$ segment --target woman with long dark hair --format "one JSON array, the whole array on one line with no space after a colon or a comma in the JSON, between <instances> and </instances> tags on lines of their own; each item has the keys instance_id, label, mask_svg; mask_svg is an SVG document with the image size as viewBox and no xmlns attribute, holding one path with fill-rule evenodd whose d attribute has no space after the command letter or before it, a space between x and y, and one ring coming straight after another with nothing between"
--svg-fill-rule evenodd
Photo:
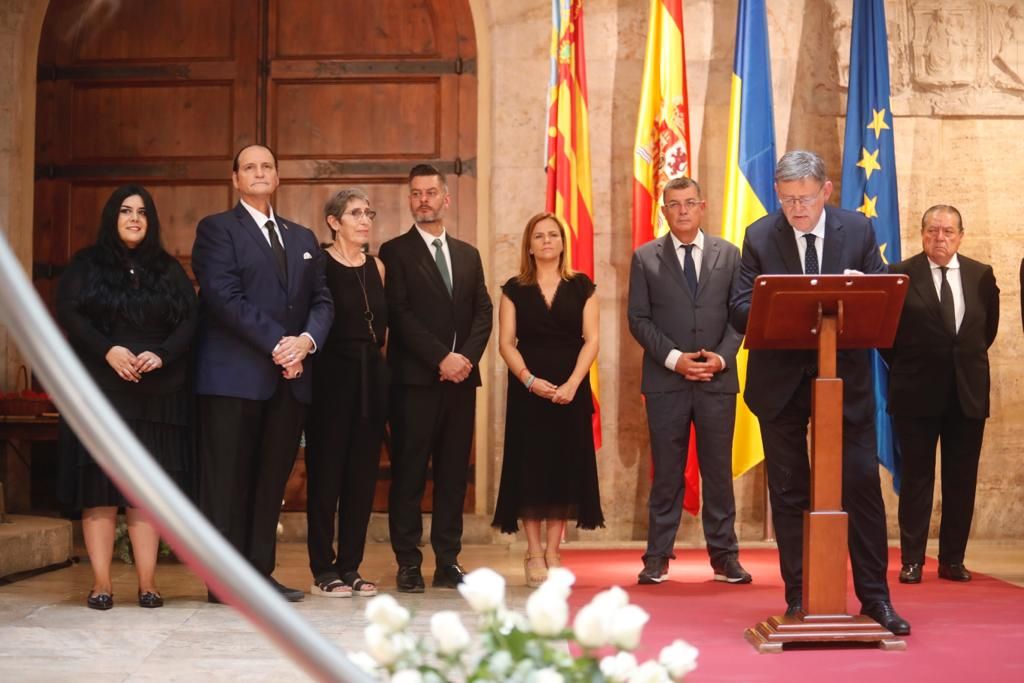
<instances>
[{"instance_id":1,"label":"woman with long dark hair","mask_svg":"<svg viewBox=\"0 0 1024 683\"><path fill-rule=\"evenodd\" d=\"M78 356L104 394L153 457L180 486L187 489L192 457L191 404L188 387L188 354L196 324L196 295L183 267L161 246L159 218L151 195L141 186L128 185L117 188L104 205L96 243L77 252L57 287L57 316ZM141 607L158 608L164 603L154 581L160 535L143 513L128 502L65 423L60 423L59 500L68 511L81 511L83 534L95 580L86 605L102 611L114 606L110 571L118 508L125 507L138 581L138 603Z\"/></svg>"},{"instance_id":2,"label":"woman with long dark hair","mask_svg":"<svg viewBox=\"0 0 1024 683\"><path fill-rule=\"evenodd\" d=\"M545 580L548 568L560 566L559 549L566 520L575 519L579 528L592 529L603 525L592 427L593 403L588 374L597 355L599 318L594 283L584 274L571 271L566 259L566 228L554 214L540 213L529 219L522 236L520 273L503 284L499 310L499 350L509 369L503 463L493 526L507 533L514 533L522 519L529 545L523 563L527 584L535 587ZM541 524L546 521L546 543L542 542Z\"/></svg>"},{"instance_id":3,"label":"woman with long dark hair","mask_svg":"<svg viewBox=\"0 0 1024 683\"><path fill-rule=\"evenodd\" d=\"M346 188L334 194L325 205L325 220L333 236L332 242L326 245L326 279L334 301L335 315L327 340L314 358L313 397L306 426L308 554L314 581L311 594L334 598L377 595L377 586L359 575L374 495L387 410L388 369L382 353L387 332L388 314L384 290L385 270L381 260L366 253L376 212L371 209L367 195L357 188ZM337 523L337 547L333 547L336 515Z\"/></svg>"}]
</instances>

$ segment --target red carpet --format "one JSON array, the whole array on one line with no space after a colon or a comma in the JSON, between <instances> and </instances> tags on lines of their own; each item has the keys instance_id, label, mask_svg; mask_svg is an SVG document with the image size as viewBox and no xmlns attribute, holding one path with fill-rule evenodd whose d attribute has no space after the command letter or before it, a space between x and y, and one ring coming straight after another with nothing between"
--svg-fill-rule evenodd
<instances>
[{"instance_id":1,"label":"red carpet","mask_svg":"<svg viewBox=\"0 0 1024 683\"><path fill-rule=\"evenodd\" d=\"M825 681L835 683L850 681L899 681L903 683L953 681L1024 681L1024 589L975 572L973 581L964 585L936 579L934 559L928 559L923 584L907 586L896 581L899 567L898 551L891 551L889 583L895 609L913 625L905 652L888 652L872 648L789 649L781 654L759 654L743 639L744 630L770 615L783 613L785 606L776 550L742 550L740 560L755 579L750 585L729 585L713 581L704 550L677 551L678 560L671 563L668 580L657 586L637 586L634 579L642 567L641 550L562 550L563 563L578 576L570 602L573 612L589 601L596 592L617 584L628 590L631 601L643 607L651 615L637 656L640 661L657 656L663 646L680 637L699 649L698 669L686 679L691 683L718 681ZM861 608L853 593L851 579L847 609L855 613Z\"/></svg>"}]
</instances>

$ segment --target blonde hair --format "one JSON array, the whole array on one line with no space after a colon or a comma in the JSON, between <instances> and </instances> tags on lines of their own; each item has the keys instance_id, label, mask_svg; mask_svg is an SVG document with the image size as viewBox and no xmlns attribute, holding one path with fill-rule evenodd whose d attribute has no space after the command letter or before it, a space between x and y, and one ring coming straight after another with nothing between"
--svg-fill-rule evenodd
<instances>
[{"instance_id":1,"label":"blonde hair","mask_svg":"<svg viewBox=\"0 0 1024 683\"><path fill-rule=\"evenodd\" d=\"M543 212L535 215L528 220L522 237L520 270L516 278L518 283L524 285L537 284L537 269L535 257L530 253L530 245L533 231L540 222L547 219L554 221L559 229L563 245L563 250L559 257L559 265L560 277L564 280L569 280L575 275L568 263L566 257L566 251L568 247L568 237L566 228L561 219L551 212Z\"/></svg>"}]
</instances>

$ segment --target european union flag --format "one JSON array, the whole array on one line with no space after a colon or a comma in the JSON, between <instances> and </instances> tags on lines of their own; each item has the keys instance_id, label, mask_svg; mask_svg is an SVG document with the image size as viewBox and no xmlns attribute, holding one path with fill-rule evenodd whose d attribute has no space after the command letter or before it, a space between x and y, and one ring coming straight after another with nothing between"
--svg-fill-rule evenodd
<instances>
[{"instance_id":1,"label":"european union flag","mask_svg":"<svg viewBox=\"0 0 1024 683\"><path fill-rule=\"evenodd\" d=\"M888 56L884 0L854 0L853 9L849 87L843 163L841 204L843 208L861 212L872 221L883 259L887 263L898 263L901 259L899 218ZM872 361L876 406L876 434L879 461L893 474L895 490L900 491L900 455L893 437L892 421L887 412L887 367L876 350Z\"/></svg>"}]
</instances>

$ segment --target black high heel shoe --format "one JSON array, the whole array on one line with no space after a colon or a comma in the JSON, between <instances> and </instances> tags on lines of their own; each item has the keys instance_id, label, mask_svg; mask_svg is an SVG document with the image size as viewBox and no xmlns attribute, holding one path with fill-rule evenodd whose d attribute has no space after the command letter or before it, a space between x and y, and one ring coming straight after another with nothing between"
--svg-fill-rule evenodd
<instances>
[{"instance_id":1,"label":"black high heel shoe","mask_svg":"<svg viewBox=\"0 0 1024 683\"><path fill-rule=\"evenodd\" d=\"M112 594L102 593L95 594L90 593L87 599L87 606L92 609L104 611L112 608L113 606Z\"/></svg>"}]
</instances>

